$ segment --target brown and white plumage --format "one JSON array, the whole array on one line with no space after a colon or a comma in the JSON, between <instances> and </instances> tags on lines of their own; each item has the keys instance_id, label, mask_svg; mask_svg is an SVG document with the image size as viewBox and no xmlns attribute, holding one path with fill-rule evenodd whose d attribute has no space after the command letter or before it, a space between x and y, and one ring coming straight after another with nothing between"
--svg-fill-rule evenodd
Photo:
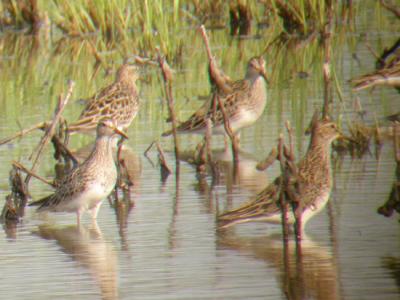
<instances>
[{"instance_id":1,"label":"brown and white plumage","mask_svg":"<svg viewBox=\"0 0 400 300\"><path fill-rule=\"evenodd\" d=\"M373 87L381 85L393 86L399 88L400 86L400 47L394 53L392 58L386 60L384 65L382 65L376 70L370 73L351 79L351 81L354 86L354 90L358 91L366 88Z\"/></svg>"},{"instance_id":2,"label":"brown and white plumage","mask_svg":"<svg viewBox=\"0 0 400 300\"><path fill-rule=\"evenodd\" d=\"M97 136L94 148L89 156L82 164L75 168L62 179L59 184L54 193L40 200L31 203L29 205L38 206L37 211L68 212L76 212L78 223L80 222L80 217L84 211L91 211L93 219L96 219L102 200L107 197L114 187L117 179L117 171L113 157L113 135L118 134L125 136L110 120L99 122L97 129Z\"/></svg>"},{"instance_id":3,"label":"brown and white plumage","mask_svg":"<svg viewBox=\"0 0 400 300\"><path fill-rule=\"evenodd\" d=\"M116 123L116 125L120 130L128 128L132 121L138 113L140 103L137 88L135 83L138 77L138 70L136 66L127 64L123 64L117 72L115 80L112 84L102 89L88 100L85 108L82 112L78 120L70 125L68 128L69 132L73 133L78 132L90 132L95 130L98 122L104 119L113 119Z\"/></svg>"},{"instance_id":4,"label":"brown and white plumage","mask_svg":"<svg viewBox=\"0 0 400 300\"><path fill-rule=\"evenodd\" d=\"M177 128L178 133L204 133L206 126L206 119L209 118L212 123L213 134L225 134L223 120L223 116L218 99L219 98L223 104L224 109L229 119L230 126L234 133L238 132L242 128L250 126L260 117L264 110L267 96L266 91L265 68L265 60L261 57L253 57L248 64L246 75L244 79L229 84L231 92L225 92L218 90L211 95L209 100L186 121L180 124ZM163 132L163 136L170 135L172 131Z\"/></svg>"},{"instance_id":5,"label":"brown and white plumage","mask_svg":"<svg viewBox=\"0 0 400 300\"><path fill-rule=\"evenodd\" d=\"M341 135L334 122L325 121L318 121L313 128L311 139L306 155L298 164L298 176L300 191L299 198L303 205L302 220L303 227L310 218L324 208L330 196L332 186L331 157L331 143ZM279 188L282 178L278 177L262 191L250 199L247 203L236 209L224 213L218 217L219 227L227 227L236 224L257 221L262 221L272 223L281 223L281 210L279 204ZM294 219L293 215L289 214L289 223L293 223Z\"/></svg>"}]
</instances>

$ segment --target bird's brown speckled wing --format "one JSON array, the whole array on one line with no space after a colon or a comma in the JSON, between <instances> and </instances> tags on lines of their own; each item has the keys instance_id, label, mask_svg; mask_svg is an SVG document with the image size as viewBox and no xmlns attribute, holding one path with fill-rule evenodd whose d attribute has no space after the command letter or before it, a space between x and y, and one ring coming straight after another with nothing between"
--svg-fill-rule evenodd
<instances>
[{"instance_id":1,"label":"bird's brown speckled wing","mask_svg":"<svg viewBox=\"0 0 400 300\"><path fill-rule=\"evenodd\" d=\"M94 130L96 127L99 121L105 118L111 118L117 121L118 127L124 127L130 123L137 113L139 108L139 98L135 89L122 86L121 83L115 83L105 88L88 100L85 108L82 112L78 121L69 126L69 131L90 130Z\"/></svg>"},{"instance_id":2,"label":"bird's brown speckled wing","mask_svg":"<svg viewBox=\"0 0 400 300\"><path fill-rule=\"evenodd\" d=\"M239 111L242 99L246 99L245 95L248 91L250 86L248 80L243 80L232 83L232 85L234 92L227 94L220 92L214 92L210 99L187 120L179 125L177 129L179 131L196 131L203 130L206 126L205 120L208 118L212 121L212 126L217 126L223 124L223 115L219 103L219 99L223 104L223 106L229 120L234 120Z\"/></svg>"},{"instance_id":3,"label":"bird's brown speckled wing","mask_svg":"<svg viewBox=\"0 0 400 300\"><path fill-rule=\"evenodd\" d=\"M39 206L37 211L51 209L56 206L62 201L69 201L71 198L84 191L87 180L82 176L86 174L81 174L80 168L75 168L61 180L56 191L52 194L37 201L30 203L29 206Z\"/></svg>"},{"instance_id":4,"label":"bird's brown speckled wing","mask_svg":"<svg viewBox=\"0 0 400 300\"><path fill-rule=\"evenodd\" d=\"M269 185L262 191L253 197L248 201L238 208L226 212L222 214L218 217L219 226L225 226L236 223L241 222L244 220L248 220L262 216L260 215L267 216L273 215L281 211L278 203L279 191L280 179L282 178L278 177Z\"/></svg>"}]
</instances>

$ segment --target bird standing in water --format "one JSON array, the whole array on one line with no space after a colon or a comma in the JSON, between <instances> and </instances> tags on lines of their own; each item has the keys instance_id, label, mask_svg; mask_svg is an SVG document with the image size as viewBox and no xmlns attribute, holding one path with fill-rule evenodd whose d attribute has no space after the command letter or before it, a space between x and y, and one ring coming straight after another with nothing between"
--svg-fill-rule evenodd
<instances>
[{"instance_id":1,"label":"bird standing in water","mask_svg":"<svg viewBox=\"0 0 400 300\"><path fill-rule=\"evenodd\" d=\"M252 57L248 63L245 79L230 83L229 82L230 92L225 92L217 90L211 95L209 100L186 121L180 124L177 128L177 133L184 134L198 133L202 134L206 131L206 119L211 119L212 133L217 134L226 134L224 126L224 118L223 113L219 104L220 99L232 130L234 134L238 134L241 129L252 125L263 113L267 101L266 84L265 61L262 57ZM162 136L169 136L173 131L166 131Z\"/></svg>"},{"instance_id":2,"label":"bird standing in water","mask_svg":"<svg viewBox=\"0 0 400 300\"><path fill-rule=\"evenodd\" d=\"M84 211L91 211L92 219L96 220L98 212L103 200L110 194L116 184L117 176L117 170L113 156L113 145L114 137L117 133L127 139L127 136L121 131L116 126L111 120L100 121L97 127L97 135L95 145L91 153L88 157L82 164L71 170L71 172L64 176L53 194L42 199L29 204L31 206L39 206L36 211L67 212L75 212L77 215L77 223L80 224L80 219Z\"/></svg>"},{"instance_id":3,"label":"bird standing in water","mask_svg":"<svg viewBox=\"0 0 400 300\"><path fill-rule=\"evenodd\" d=\"M317 121L313 127L309 146L304 158L298 163L298 183L300 187L298 198L302 203L302 230L309 219L322 210L325 206L329 199L332 187L331 146L332 142L341 135L335 123L327 121ZM224 228L241 223L260 221L277 224L281 222L281 211L279 199L279 188L282 178L278 177L262 191L252 198L246 203L240 207L224 213L218 217L218 227ZM293 214L288 214L288 223L293 224L295 220Z\"/></svg>"}]
</instances>

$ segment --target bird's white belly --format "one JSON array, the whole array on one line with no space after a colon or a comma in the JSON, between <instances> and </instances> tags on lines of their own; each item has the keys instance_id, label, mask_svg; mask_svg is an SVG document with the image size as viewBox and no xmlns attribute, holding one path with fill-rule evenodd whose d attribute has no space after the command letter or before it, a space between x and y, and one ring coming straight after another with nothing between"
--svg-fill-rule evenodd
<instances>
[{"instance_id":1,"label":"bird's white belly","mask_svg":"<svg viewBox=\"0 0 400 300\"><path fill-rule=\"evenodd\" d=\"M243 128L248 127L254 124L257 119L259 118L259 114L254 111L251 111L246 109L242 109L239 114L235 119L230 119L229 124L233 132L235 133ZM213 128L213 133L215 134L219 134L221 135L226 133L225 130L223 122L222 124L218 125Z\"/></svg>"},{"instance_id":2,"label":"bird's white belly","mask_svg":"<svg viewBox=\"0 0 400 300\"><path fill-rule=\"evenodd\" d=\"M113 188L106 189L105 185L98 182L94 182L89 185L85 191L78 196L73 199L72 201L65 205L65 207L60 207L60 210L63 211L75 212L79 210L83 211L93 209L97 204L103 200L109 195Z\"/></svg>"},{"instance_id":3,"label":"bird's white belly","mask_svg":"<svg viewBox=\"0 0 400 300\"><path fill-rule=\"evenodd\" d=\"M236 120L234 119L231 126L232 126L233 131L236 131L249 126L253 125L259 117L259 114L258 114L254 111L243 109L240 113L239 117Z\"/></svg>"},{"instance_id":4,"label":"bird's white belly","mask_svg":"<svg viewBox=\"0 0 400 300\"><path fill-rule=\"evenodd\" d=\"M317 198L315 202L304 210L301 221L302 221L302 226L304 227L307 222L315 215L317 214L324 208L328 201L330 196L330 191L327 191ZM280 224L282 220L282 216L280 212L279 213L259 218L258 221L271 223L276 224ZM295 220L295 218L292 209L289 208L287 214L288 219L287 220L288 224L294 224Z\"/></svg>"},{"instance_id":5,"label":"bird's white belly","mask_svg":"<svg viewBox=\"0 0 400 300\"><path fill-rule=\"evenodd\" d=\"M311 205L303 212L302 219L303 224L307 224L305 223L312 217L317 214L324 208L328 201L330 196L330 191L328 191L324 193L319 197L317 198L315 202Z\"/></svg>"}]
</instances>

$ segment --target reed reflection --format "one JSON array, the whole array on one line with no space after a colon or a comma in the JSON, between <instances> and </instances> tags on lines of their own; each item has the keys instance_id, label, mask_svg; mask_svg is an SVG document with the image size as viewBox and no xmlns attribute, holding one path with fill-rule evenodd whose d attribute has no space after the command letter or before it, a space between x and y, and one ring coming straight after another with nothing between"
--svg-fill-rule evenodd
<instances>
[{"instance_id":1,"label":"reed reflection","mask_svg":"<svg viewBox=\"0 0 400 300\"><path fill-rule=\"evenodd\" d=\"M390 275L394 279L399 290L400 292L400 257L386 256L388 257L383 257L381 258L382 264L383 267L388 270L388 271Z\"/></svg>"},{"instance_id":2,"label":"reed reflection","mask_svg":"<svg viewBox=\"0 0 400 300\"><path fill-rule=\"evenodd\" d=\"M267 173L262 171L257 170L256 166L258 162L257 158L253 154L243 151L239 151L239 162L236 169L233 162L232 151L229 149L216 149L212 151L212 160L216 167L217 175L213 182L221 185L225 185L228 192L232 191L233 187L237 186L238 187L243 188L252 193L256 193L262 190L268 183ZM194 158L196 154L194 150L188 150L181 153L180 157L182 160L194 165L196 160ZM202 190L201 186L199 190Z\"/></svg>"}]
</instances>

